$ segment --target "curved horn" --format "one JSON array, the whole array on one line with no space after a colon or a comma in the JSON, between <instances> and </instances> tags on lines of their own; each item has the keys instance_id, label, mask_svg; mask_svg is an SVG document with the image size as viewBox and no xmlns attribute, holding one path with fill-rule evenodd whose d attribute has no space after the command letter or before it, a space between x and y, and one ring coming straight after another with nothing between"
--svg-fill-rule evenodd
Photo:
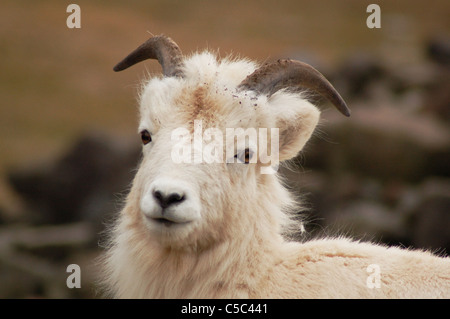
<instances>
[{"instance_id":1,"label":"curved horn","mask_svg":"<svg viewBox=\"0 0 450 319\"><path fill-rule=\"evenodd\" d=\"M277 62L265 64L254 72L241 82L238 88L249 90L253 90L260 93L271 95L281 89L291 87L305 87L313 90L325 97L334 104L339 111L346 116L350 116L350 111L342 97L325 77L321 73L311 66L303 62L292 60L278 60Z\"/></svg>"},{"instance_id":2,"label":"curved horn","mask_svg":"<svg viewBox=\"0 0 450 319\"><path fill-rule=\"evenodd\" d=\"M178 46L173 40L166 36L160 35L161 36L156 36L149 39L132 52L114 67L113 70L117 72L125 69L135 64L148 59L157 59L161 65L165 76L182 76L182 53Z\"/></svg>"}]
</instances>

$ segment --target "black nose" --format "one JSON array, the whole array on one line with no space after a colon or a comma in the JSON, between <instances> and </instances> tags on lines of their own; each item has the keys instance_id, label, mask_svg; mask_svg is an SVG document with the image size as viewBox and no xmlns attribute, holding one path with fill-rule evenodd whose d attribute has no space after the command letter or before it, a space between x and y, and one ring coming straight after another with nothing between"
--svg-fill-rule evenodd
<instances>
[{"instance_id":1,"label":"black nose","mask_svg":"<svg viewBox=\"0 0 450 319\"><path fill-rule=\"evenodd\" d=\"M164 209L172 205L174 205L182 202L185 198L184 194L175 193L165 194L158 190L154 190L156 191L153 191L153 196L160 206Z\"/></svg>"}]
</instances>

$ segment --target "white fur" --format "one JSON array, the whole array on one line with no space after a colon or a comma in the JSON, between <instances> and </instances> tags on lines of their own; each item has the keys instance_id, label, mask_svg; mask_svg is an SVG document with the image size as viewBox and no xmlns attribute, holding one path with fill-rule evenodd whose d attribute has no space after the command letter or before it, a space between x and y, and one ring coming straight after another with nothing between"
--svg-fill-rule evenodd
<instances>
[{"instance_id":1,"label":"white fur","mask_svg":"<svg viewBox=\"0 0 450 319\"><path fill-rule=\"evenodd\" d=\"M195 120L202 120L205 127L217 127L223 131L227 128L280 128L280 160L287 160L295 156L303 147L313 132L319 120L319 110L300 95L281 91L268 98L236 89L240 82L257 68L256 64L245 60L219 59L214 55L205 51L185 59L184 78L153 78L145 82L140 97L140 131L145 129L152 133L152 142L143 147L143 159L123 209L111 234L111 242L104 260L104 282L109 293L114 297L127 298L395 298L450 297L450 262L448 258L440 258L426 252L405 250L341 239L323 239L304 243L290 242L282 235L302 228L291 217L298 206L277 175L260 174L261 163L250 164L230 163L175 164L171 159L171 132L180 127L191 129ZM185 201L169 209L170 218L181 223L167 227L154 222L153 217L161 217L161 212L151 193L156 187L167 193L176 192L185 194ZM373 264L379 265L381 284L380 288L370 288L367 283L369 274L366 267Z\"/></svg>"}]
</instances>

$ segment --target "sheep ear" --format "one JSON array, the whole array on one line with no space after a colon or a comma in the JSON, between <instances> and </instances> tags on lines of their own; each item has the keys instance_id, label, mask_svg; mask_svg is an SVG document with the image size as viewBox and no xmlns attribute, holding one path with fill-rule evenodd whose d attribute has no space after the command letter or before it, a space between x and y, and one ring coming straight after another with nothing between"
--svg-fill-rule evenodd
<instances>
[{"instance_id":1,"label":"sheep ear","mask_svg":"<svg viewBox=\"0 0 450 319\"><path fill-rule=\"evenodd\" d=\"M267 63L259 68L242 81L238 87L241 90L249 90L254 91L258 94L264 94L268 96L271 105L277 121L276 125L279 129L279 160L281 161L289 159L295 156L304 146L313 132L318 122L320 113L317 108L307 101L281 94L274 94L277 92L284 89L288 90L309 89L320 94L326 98L345 116L350 116L350 111L345 102L340 95L327 79L317 70L311 66L303 62L294 60L279 60L272 63Z\"/></svg>"},{"instance_id":2,"label":"sheep ear","mask_svg":"<svg viewBox=\"0 0 450 319\"><path fill-rule=\"evenodd\" d=\"M274 100L270 104L275 114L276 122L276 126L279 130L279 160L282 161L290 159L296 156L302 150L314 131L318 123L320 116L320 111L312 104L305 100L286 101L283 97L279 97L274 96Z\"/></svg>"}]
</instances>

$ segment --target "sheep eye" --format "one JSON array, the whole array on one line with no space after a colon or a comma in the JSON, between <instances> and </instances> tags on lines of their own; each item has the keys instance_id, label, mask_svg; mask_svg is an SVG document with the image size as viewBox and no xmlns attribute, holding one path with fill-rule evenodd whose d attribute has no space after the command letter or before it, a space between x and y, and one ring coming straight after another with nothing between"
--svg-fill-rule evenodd
<instances>
[{"instance_id":1,"label":"sheep eye","mask_svg":"<svg viewBox=\"0 0 450 319\"><path fill-rule=\"evenodd\" d=\"M141 133L141 139L143 144L145 145L152 141L152 139L150 134L147 130L143 130Z\"/></svg>"},{"instance_id":2,"label":"sheep eye","mask_svg":"<svg viewBox=\"0 0 450 319\"><path fill-rule=\"evenodd\" d=\"M251 159L253 155L253 152L247 148L242 152L240 153L235 155L234 157L238 159L241 163L248 164L249 164Z\"/></svg>"}]
</instances>

